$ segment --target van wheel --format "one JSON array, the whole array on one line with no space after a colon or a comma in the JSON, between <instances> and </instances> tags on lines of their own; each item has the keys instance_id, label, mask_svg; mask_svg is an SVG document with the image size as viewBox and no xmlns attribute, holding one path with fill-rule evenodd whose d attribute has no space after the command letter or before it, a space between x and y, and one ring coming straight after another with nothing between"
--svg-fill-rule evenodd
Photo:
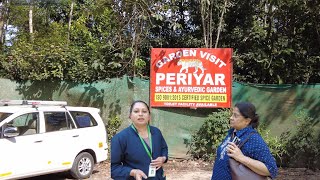
<instances>
[{"instance_id":1,"label":"van wheel","mask_svg":"<svg viewBox=\"0 0 320 180\"><path fill-rule=\"evenodd\" d=\"M91 154L86 152L82 152L84 153L81 153L76 157L71 170L70 171L71 176L76 179L85 179L90 177L92 173L94 166L94 162L93 158Z\"/></svg>"}]
</instances>

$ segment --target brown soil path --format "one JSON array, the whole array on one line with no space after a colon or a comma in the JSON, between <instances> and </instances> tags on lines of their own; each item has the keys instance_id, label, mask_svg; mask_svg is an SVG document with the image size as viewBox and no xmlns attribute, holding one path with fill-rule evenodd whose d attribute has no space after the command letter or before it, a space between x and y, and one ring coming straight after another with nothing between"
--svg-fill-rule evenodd
<instances>
[{"instance_id":1,"label":"brown soil path","mask_svg":"<svg viewBox=\"0 0 320 180\"><path fill-rule=\"evenodd\" d=\"M207 162L200 161L184 160L171 160L165 164L165 171L167 176L167 180L210 180L212 171L212 164ZM313 171L303 168L290 168L288 169L280 168L278 177L275 179L278 180L320 180L320 170ZM97 165L92 175L89 179L92 180L111 180L110 175L110 164L108 160ZM60 174L55 174L30 178L27 180L71 180L65 177L69 176L65 173L58 173Z\"/></svg>"}]
</instances>

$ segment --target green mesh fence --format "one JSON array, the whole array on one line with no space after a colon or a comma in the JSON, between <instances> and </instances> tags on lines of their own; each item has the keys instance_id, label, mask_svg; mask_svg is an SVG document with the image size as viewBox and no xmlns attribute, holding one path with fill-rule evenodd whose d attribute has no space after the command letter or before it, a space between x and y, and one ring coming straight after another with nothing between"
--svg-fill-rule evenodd
<instances>
[{"instance_id":1,"label":"green mesh fence","mask_svg":"<svg viewBox=\"0 0 320 180\"><path fill-rule=\"evenodd\" d=\"M149 80L143 80L125 76L123 77L89 84L83 83L79 83L55 81L39 81L17 82L6 79L0 79L0 99L23 99L46 100L63 100L68 102L68 105L81 106L88 106L100 108L105 124L111 116L119 116L122 121L121 129L126 127L132 122L128 119L129 113L129 107L132 101L140 99L149 102ZM268 85L248 84L234 83L232 92L233 104L239 101L249 101L256 105L258 113L262 122L266 123L272 134L277 135L291 127L296 125L294 115L302 109L307 110L311 116L315 118L314 126L317 132L320 132L320 84L312 85ZM197 131L202 125L206 117L217 109L201 109L177 108L152 108L152 125L160 128L166 140L169 147L169 156L179 158L188 158L186 144L190 139L192 133Z\"/></svg>"},{"instance_id":2,"label":"green mesh fence","mask_svg":"<svg viewBox=\"0 0 320 180\"><path fill-rule=\"evenodd\" d=\"M249 101L256 105L258 114L259 114L261 121L268 125L268 128L276 135L280 135L280 133L288 129L293 127L297 124L295 116L299 111L304 110L308 112L310 116L314 117L315 119L314 125L318 132L320 132L320 88L320 84L314 85L268 85L250 84L246 84L234 83L233 88L233 102L244 101Z\"/></svg>"}]
</instances>

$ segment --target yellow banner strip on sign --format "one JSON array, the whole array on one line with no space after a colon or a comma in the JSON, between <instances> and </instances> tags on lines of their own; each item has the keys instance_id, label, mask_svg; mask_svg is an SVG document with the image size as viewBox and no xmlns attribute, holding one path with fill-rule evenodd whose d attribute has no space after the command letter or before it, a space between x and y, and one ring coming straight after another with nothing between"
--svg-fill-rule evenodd
<instances>
[{"instance_id":1,"label":"yellow banner strip on sign","mask_svg":"<svg viewBox=\"0 0 320 180\"><path fill-rule=\"evenodd\" d=\"M154 101L157 102L220 102L222 103L227 102L227 94L192 94L174 93L155 93Z\"/></svg>"}]
</instances>

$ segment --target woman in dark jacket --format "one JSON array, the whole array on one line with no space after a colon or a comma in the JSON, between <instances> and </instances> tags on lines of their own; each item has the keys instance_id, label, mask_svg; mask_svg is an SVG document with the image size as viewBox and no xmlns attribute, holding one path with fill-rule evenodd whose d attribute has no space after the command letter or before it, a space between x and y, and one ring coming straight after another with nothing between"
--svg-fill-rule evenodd
<instances>
[{"instance_id":1,"label":"woman in dark jacket","mask_svg":"<svg viewBox=\"0 0 320 180\"><path fill-rule=\"evenodd\" d=\"M259 123L259 118L256 113L256 109L254 105L250 103L246 102L237 103L233 109L232 115L230 118L230 129L226 137L220 145L217 150L217 154L215 162L213 169L212 180L232 180L229 164L229 158L232 158L246 166L256 173L264 176L268 176L272 178L276 177L278 169L275 160L270 151L267 145L256 129ZM235 143L231 142L234 137L236 137L240 140L239 144L249 137L248 141L245 142L243 146L239 149Z\"/></svg>"},{"instance_id":2,"label":"woman in dark jacket","mask_svg":"<svg viewBox=\"0 0 320 180\"><path fill-rule=\"evenodd\" d=\"M148 105L142 101L134 101L130 108L130 114L129 118L133 121L131 125L114 136L111 142L111 177L116 180L128 180L133 179L140 180L144 179L157 180L161 180L165 179L165 175L162 166L168 160L168 148L160 130L157 128L149 125L150 117L150 110Z\"/></svg>"}]
</instances>

